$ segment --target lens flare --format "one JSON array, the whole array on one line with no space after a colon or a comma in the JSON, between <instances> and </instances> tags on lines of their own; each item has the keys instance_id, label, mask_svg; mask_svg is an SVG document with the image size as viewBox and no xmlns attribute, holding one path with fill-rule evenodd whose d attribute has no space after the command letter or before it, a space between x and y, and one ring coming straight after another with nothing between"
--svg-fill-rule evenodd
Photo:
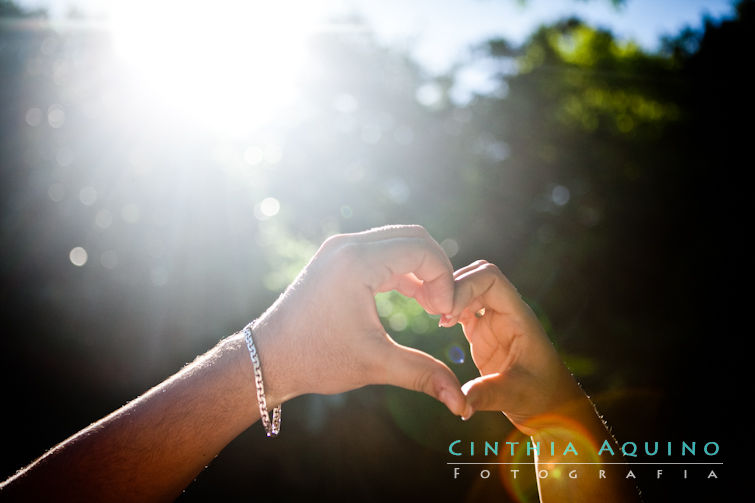
<instances>
[{"instance_id":1,"label":"lens flare","mask_svg":"<svg viewBox=\"0 0 755 503\"><path fill-rule=\"evenodd\" d=\"M528 428L542 432L542 438L560 439L552 444L548 442L541 442L540 451L543 455L548 455L550 463L539 463L537 470L548 470L548 476L559 477L564 476L562 466L555 463L574 461L576 457L571 451L567 451L567 446L571 445L575 451L579 453L579 462L599 462L601 458L597 454L599 447L597 443L582 425L573 419L552 413L535 418L527 423ZM506 490L512 497L514 501L523 502L532 500L533 495L537 495L537 476L533 479L529 477L512 477L509 472L511 465L500 465L500 477ZM521 463L520 470L529 469L535 457L524 448L514 449L514 456L509 452L503 452L501 456L505 462ZM505 442L519 442L519 447L533 440L517 430L513 430Z\"/></svg>"},{"instance_id":2,"label":"lens flare","mask_svg":"<svg viewBox=\"0 0 755 503\"><path fill-rule=\"evenodd\" d=\"M87 262L88 258L88 254L83 247L77 246L70 250L69 255L69 259L71 263L75 266L80 267L84 266Z\"/></svg>"},{"instance_id":3,"label":"lens flare","mask_svg":"<svg viewBox=\"0 0 755 503\"><path fill-rule=\"evenodd\" d=\"M456 364L463 364L465 360L465 353L463 349L458 345L454 344L447 349L447 356L450 361Z\"/></svg>"}]
</instances>

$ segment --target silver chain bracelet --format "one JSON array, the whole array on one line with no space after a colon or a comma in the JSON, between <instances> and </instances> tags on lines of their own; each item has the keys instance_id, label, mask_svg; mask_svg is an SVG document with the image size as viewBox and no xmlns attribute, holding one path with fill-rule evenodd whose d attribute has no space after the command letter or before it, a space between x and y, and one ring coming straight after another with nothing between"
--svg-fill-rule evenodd
<instances>
[{"instance_id":1,"label":"silver chain bracelet","mask_svg":"<svg viewBox=\"0 0 755 503\"><path fill-rule=\"evenodd\" d=\"M261 420L268 437L272 438L277 436L280 430L281 414L281 405L276 406L273 410L272 421L269 416L267 407L260 362L257 351L254 344L252 334L252 322L243 328L246 343L253 366L256 388L257 399L260 411Z\"/></svg>"}]
</instances>

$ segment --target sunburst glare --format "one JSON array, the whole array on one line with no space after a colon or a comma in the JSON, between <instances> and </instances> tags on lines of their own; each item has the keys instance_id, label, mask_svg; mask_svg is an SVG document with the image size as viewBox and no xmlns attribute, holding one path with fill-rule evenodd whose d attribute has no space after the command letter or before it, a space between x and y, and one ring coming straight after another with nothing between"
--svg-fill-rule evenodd
<instances>
[{"instance_id":1,"label":"sunburst glare","mask_svg":"<svg viewBox=\"0 0 755 503\"><path fill-rule=\"evenodd\" d=\"M216 1L210 9L205 2L169 0L160 2L136 1L116 1L111 10L111 31L115 48L130 70L130 74L162 103L180 111L180 116L194 120L221 131L232 133L257 127L274 118L296 100L296 77L306 59L306 42L316 24L319 2L296 3L295 10L290 0L271 2L227 0Z\"/></svg>"}]
</instances>

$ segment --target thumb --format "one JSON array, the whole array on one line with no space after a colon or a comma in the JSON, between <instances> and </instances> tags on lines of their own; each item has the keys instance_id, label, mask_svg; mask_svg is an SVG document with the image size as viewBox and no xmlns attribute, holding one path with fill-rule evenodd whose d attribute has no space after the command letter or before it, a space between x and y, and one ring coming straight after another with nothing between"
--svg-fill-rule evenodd
<instances>
[{"instance_id":1,"label":"thumb","mask_svg":"<svg viewBox=\"0 0 755 503\"><path fill-rule=\"evenodd\" d=\"M473 379L464 384L462 391L466 398L468 408L465 412L464 419L468 419L476 410L502 410L500 406L501 398L501 382L503 378L502 374L498 373L493 373Z\"/></svg>"},{"instance_id":2,"label":"thumb","mask_svg":"<svg viewBox=\"0 0 755 503\"><path fill-rule=\"evenodd\" d=\"M466 400L461 390L459 381L450 369L442 362L424 352L392 342L385 359L385 368L384 383L426 393L443 403L453 414L461 416L466 409Z\"/></svg>"}]
</instances>

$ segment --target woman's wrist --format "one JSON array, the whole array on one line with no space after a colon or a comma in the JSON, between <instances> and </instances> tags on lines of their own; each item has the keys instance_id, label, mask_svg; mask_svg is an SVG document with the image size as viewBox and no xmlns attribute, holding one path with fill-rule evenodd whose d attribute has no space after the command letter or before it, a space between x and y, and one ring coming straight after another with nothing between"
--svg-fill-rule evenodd
<instances>
[{"instance_id":1,"label":"woman's wrist","mask_svg":"<svg viewBox=\"0 0 755 503\"><path fill-rule=\"evenodd\" d=\"M564 366L564 371L569 376L562 379L555 388L554 393L556 397L552 408L527 422L528 434L532 437L534 442L540 441L543 445L550 445L551 441L557 444L573 442L576 451L580 453L596 453L603 441L611 438L593 403Z\"/></svg>"},{"instance_id":2,"label":"woman's wrist","mask_svg":"<svg viewBox=\"0 0 755 503\"><path fill-rule=\"evenodd\" d=\"M543 432L551 432L555 430L572 427L576 424L594 425L599 419L592 403L574 378L561 363L551 379L552 384L544 387L541 396L544 402L542 408L535 414L516 425L523 433L533 436Z\"/></svg>"}]
</instances>

